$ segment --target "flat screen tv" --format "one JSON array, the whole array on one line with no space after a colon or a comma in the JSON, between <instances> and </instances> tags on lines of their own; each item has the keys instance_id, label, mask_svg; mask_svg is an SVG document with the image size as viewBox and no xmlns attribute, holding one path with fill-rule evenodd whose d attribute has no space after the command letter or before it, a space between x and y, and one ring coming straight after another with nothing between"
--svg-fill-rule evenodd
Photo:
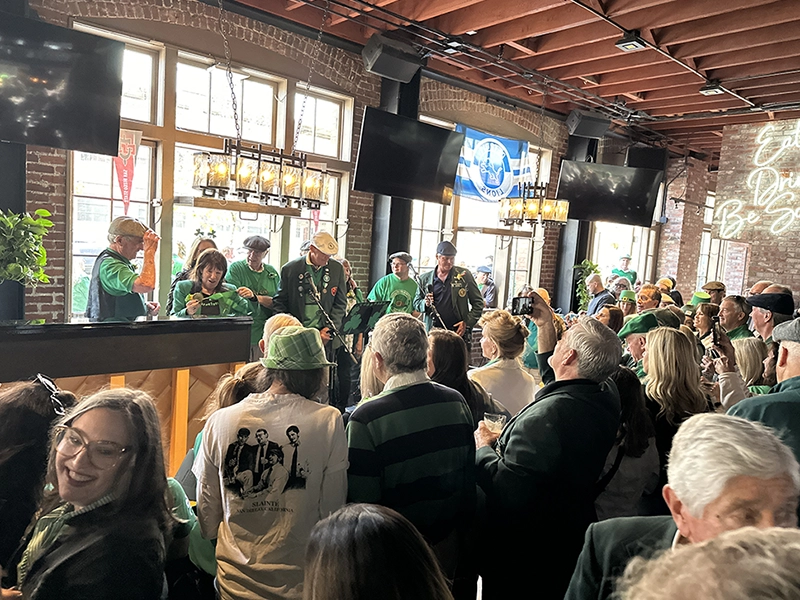
<instances>
[{"instance_id":1,"label":"flat screen tv","mask_svg":"<svg viewBox=\"0 0 800 600\"><path fill-rule=\"evenodd\" d=\"M464 134L420 122L416 120L368 107L365 112L361 132L353 189L360 191L441 203L449 201L449 196L443 200L445 188L454 184Z\"/></svg>"},{"instance_id":2,"label":"flat screen tv","mask_svg":"<svg viewBox=\"0 0 800 600\"><path fill-rule=\"evenodd\" d=\"M647 227L651 225L658 194L659 187L663 177L663 171L651 169L626 167L566 160L562 161L556 197L570 201L569 219L593 221L605 221Z\"/></svg>"},{"instance_id":3,"label":"flat screen tv","mask_svg":"<svg viewBox=\"0 0 800 600\"><path fill-rule=\"evenodd\" d=\"M0 140L98 153L117 156L118 148L124 43L30 19L0 12Z\"/></svg>"}]
</instances>

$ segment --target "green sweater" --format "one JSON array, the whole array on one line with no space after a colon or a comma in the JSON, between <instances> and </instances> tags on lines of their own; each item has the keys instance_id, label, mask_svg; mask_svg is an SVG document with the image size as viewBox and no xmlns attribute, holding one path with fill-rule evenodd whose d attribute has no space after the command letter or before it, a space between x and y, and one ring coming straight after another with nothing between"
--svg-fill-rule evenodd
<instances>
[{"instance_id":1,"label":"green sweater","mask_svg":"<svg viewBox=\"0 0 800 600\"><path fill-rule=\"evenodd\" d=\"M275 268L265 263L261 272L255 272L250 268L245 260L240 260L232 263L229 267L225 280L235 288L247 287L257 295L274 297L279 287L280 277ZM264 324L274 313L273 308L267 308L257 302L253 302L252 310L253 324L251 332L251 344L257 344L262 339Z\"/></svg>"},{"instance_id":2,"label":"green sweater","mask_svg":"<svg viewBox=\"0 0 800 600\"><path fill-rule=\"evenodd\" d=\"M386 391L363 403L352 413L347 426L349 453L348 486L348 501L380 504L398 511L411 521L430 543L434 544L446 538L458 525L466 523L474 511L476 493L474 467L475 447L471 414L462 396L454 390L430 381L424 381Z\"/></svg>"}]
</instances>

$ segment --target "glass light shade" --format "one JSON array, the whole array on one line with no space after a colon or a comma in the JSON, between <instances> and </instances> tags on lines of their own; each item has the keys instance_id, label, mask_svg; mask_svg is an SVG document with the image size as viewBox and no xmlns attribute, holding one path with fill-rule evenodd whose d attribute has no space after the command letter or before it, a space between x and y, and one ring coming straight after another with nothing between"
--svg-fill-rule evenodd
<instances>
[{"instance_id":1,"label":"glass light shade","mask_svg":"<svg viewBox=\"0 0 800 600\"><path fill-rule=\"evenodd\" d=\"M193 171L193 180L192 187L199 190L208 187L208 175L210 171L210 167L209 163L210 157L209 153L205 152L198 152L193 155L194 170Z\"/></svg>"},{"instance_id":2,"label":"glass light shade","mask_svg":"<svg viewBox=\"0 0 800 600\"><path fill-rule=\"evenodd\" d=\"M301 182L303 174L303 170L298 167L285 165L283 170L281 182L281 187L283 196L300 199L301 195Z\"/></svg>"},{"instance_id":3,"label":"glass light shade","mask_svg":"<svg viewBox=\"0 0 800 600\"><path fill-rule=\"evenodd\" d=\"M222 153L209 153L209 169L207 181L207 187L225 189L229 188L230 178L230 156Z\"/></svg>"},{"instance_id":4,"label":"glass light shade","mask_svg":"<svg viewBox=\"0 0 800 600\"><path fill-rule=\"evenodd\" d=\"M558 222L564 223L568 221L569 207L569 201L565 200L557 200L556 203L555 215L554 219Z\"/></svg>"},{"instance_id":5,"label":"glass light shade","mask_svg":"<svg viewBox=\"0 0 800 600\"><path fill-rule=\"evenodd\" d=\"M537 198L528 198L525 203L525 207L524 216L525 220L532 222L532 221L536 221L539 214L540 208L540 200Z\"/></svg>"},{"instance_id":6,"label":"glass light shade","mask_svg":"<svg viewBox=\"0 0 800 600\"><path fill-rule=\"evenodd\" d=\"M541 213L543 221L551 221L555 220L556 206L556 200L552 199L543 199L541 206Z\"/></svg>"},{"instance_id":7,"label":"glass light shade","mask_svg":"<svg viewBox=\"0 0 800 600\"><path fill-rule=\"evenodd\" d=\"M261 162L258 181L259 190L261 194L277 196L280 192L279 173L280 173L279 164L272 162Z\"/></svg>"},{"instance_id":8,"label":"glass light shade","mask_svg":"<svg viewBox=\"0 0 800 600\"><path fill-rule=\"evenodd\" d=\"M513 219L522 220L524 217L524 207L525 203L523 198L514 198L510 200L509 218Z\"/></svg>"},{"instance_id":9,"label":"glass light shade","mask_svg":"<svg viewBox=\"0 0 800 600\"><path fill-rule=\"evenodd\" d=\"M309 201L318 202L323 202L324 183L325 175L323 172L307 170L303 182L303 197Z\"/></svg>"},{"instance_id":10,"label":"glass light shade","mask_svg":"<svg viewBox=\"0 0 800 600\"><path fill-rule=\"evenodd\" d=\"M510 199L506 197L500 200L499 217L499 221L505 221L509 219L510 209Z\"/></svg>"},{"instance_id":11,"label":"glass light shade","mask_svg":"<svg viewBox=\"0 0 800 600\"><path fill-rule=\"evenodd\" d=\"M448 206L451 204L454 196L454 190L452 186L445 186L443 190L442 200L442 204Z\"/></svg>"},{"instance_id":12,"label":"glass light shade","mask_svg":"<svg viewBox=\"0 0 800 600\"><path fill-rule=\"evenodd\" d=\"M254 193L258 191L258 161L254 159L239 156L237 161L236 178L236 190L243 192L249 192Z\"/></svg>"}]
</instances>

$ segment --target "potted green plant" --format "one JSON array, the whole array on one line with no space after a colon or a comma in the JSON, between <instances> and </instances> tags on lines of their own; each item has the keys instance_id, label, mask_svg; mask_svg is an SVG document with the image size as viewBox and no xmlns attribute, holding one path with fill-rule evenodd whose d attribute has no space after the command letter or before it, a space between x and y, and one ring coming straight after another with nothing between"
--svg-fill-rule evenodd
<instances>
[{"instance_id":1,"label":"potted green plant","mask_svg":"<svg viewBox=\"0 0 800 600\"><path fill-rule=\"evenodd\" d=\"M43 245L43 238L54 224L47 217L51 216L50 212L44 209L38 209L32 216L26 213L0 212L0 281L14 281L24 285L35 286L40 283L49 283L49 278L44 269L47 257L46 251Z\"/></svg>"},{"instance_id":2,"label":"potted green plant","mask_svg":"<svg viewBox=\"0 0 800 600\"><path fill-rule=\"evenodd\" d=\"M576 291L579 301L579 311L583 311L587 310L591 297L586 285L586 278L595 273L600 273L599 266L588 259L584 259L581 263L573 267L577 273Z\"/></svg>"}]
</instances>

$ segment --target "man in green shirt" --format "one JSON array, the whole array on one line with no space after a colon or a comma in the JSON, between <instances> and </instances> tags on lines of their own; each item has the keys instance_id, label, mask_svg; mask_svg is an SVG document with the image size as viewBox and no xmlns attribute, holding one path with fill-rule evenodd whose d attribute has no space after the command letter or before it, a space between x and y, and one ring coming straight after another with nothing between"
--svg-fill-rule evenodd
<instances>
[{"instance_id":1,"label":"man in green shirt","mask_svg":"<svg viewBox=\"0 0 800 600\"><path fill-rule=\"evenodd\" d=\"M633 287L636 284L637 278L637 272L629 268L632 256L626 253L621 256L619 260L619 267L612 270L612 274L628 279Z\"/></svg>"},{"instance_id":2,"label":"man in green shirt","mask_svg":"<svg viewBox=\"0 0 800 600\"><path fill-rule=\"evenodd\" d=\"M254 293L257 304L253 311L253 322L251 334L251 341L250 360L255 361L263 357L259 345L266 320L274 314L273 305L273 298L277 292L280 282L280 277L276 269L270 265L262 262L270 247L270 242L262 236L254 235L245 239L243 245L248 251L246 259L234 262L229 266L226 281L237 288L247 287Z\"/></svg>"},{"instance_id":3,"label":"man in green shirt","mask_svg":"<svg viewBox=\"0 0 800 600\"><path fill-rule=\"evenodd\" d=\"M141 316L158 314L159 307L158 302L146 302L144 295L155 290L155 254L158 248L159 236L138 220L131 217L123 216L115 218L110 225L108 235L109 247L100 253L93 267L89 291L86 316L93 322L110 321L132 321ZM138 275L131 262L141 249L144 253L142 272Z\"/></svg>"},{"instance_id":4,"label":"man in green shirt","mask_svg":"<svg viewBox=\"0 0 800 600\"><path fill-rule=\"evenodd\" d=\"M385 313L402 312L417 316L421 313L414 310L413 301L418 289L417 283L409 276L409 266L412 261L411 255L405 252L396 252L388 257L393 272L378 280L366 299L370 301L390 301Z\"/></svg>"},{"instance_id":5,"label":"man in green shirt","mask_svg":"<svg viewBox=\"0 0 800 600\"><path fill-rule=\"evenodd\" d=\"M744 339L754 336L747 325L748 320L752 309L743 296L732 295L724 298L720 304L719 315L720 324L725 330L730 340Z\"/></svg>"}]
</instances>

